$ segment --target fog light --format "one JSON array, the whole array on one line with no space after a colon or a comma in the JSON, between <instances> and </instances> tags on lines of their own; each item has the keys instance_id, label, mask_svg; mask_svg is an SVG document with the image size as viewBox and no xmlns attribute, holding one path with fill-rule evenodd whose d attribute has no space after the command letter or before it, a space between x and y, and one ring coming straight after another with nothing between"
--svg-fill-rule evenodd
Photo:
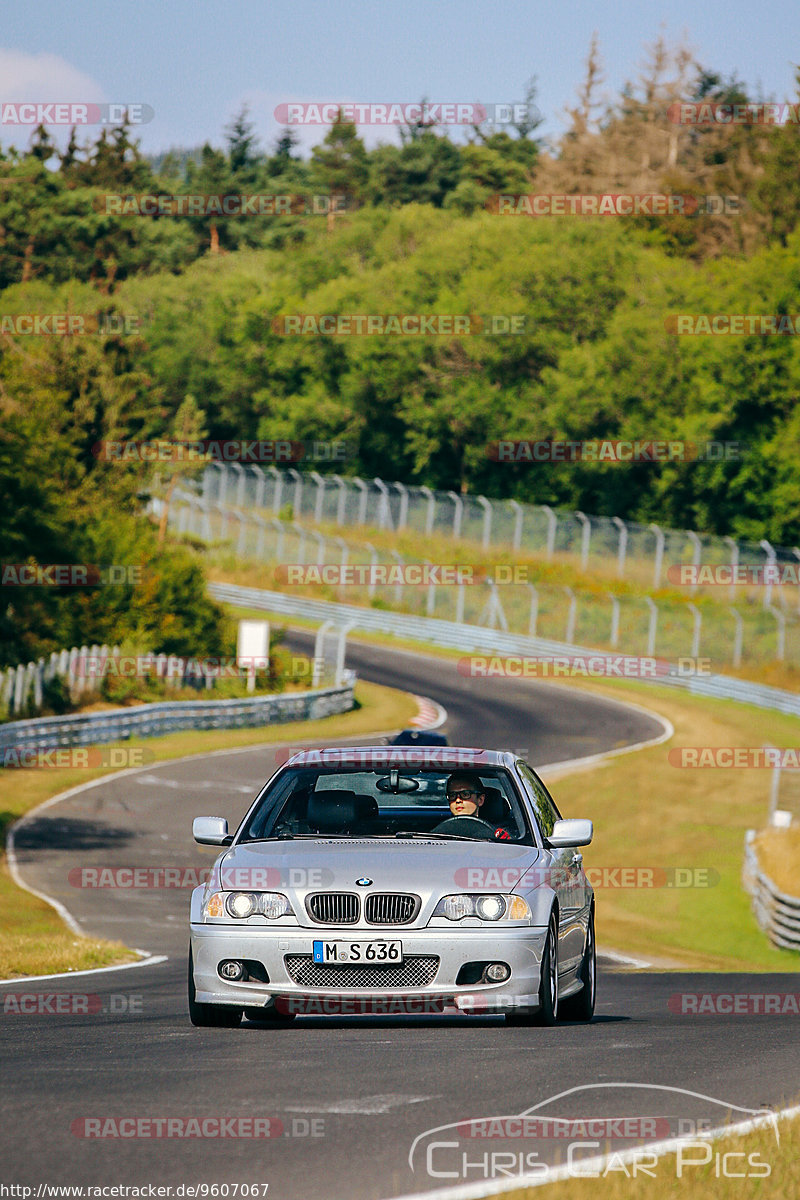
<instances>
[{"instance_id":1,"label":"fog light","mask_svg":"<svg viewBox=\"0 0 800 1200\"><path fill-rule=\"evenodd\" d=\"M243 963L237 960L225 960L218 965L218 974L224 979L230 981L237 981L243 978L244 974L244 967Z\"/></svg>"},{"instance_id":2,"label":"fog light","mask_svg":"<svg viewBox=\"0 0 800 1200\"><path fill-rule=\"evenodd\" d=\"M484 972L484 982L500 983L506 981L510 976L511 972L509 966L504 963L495 963L489 965Z\"/></svg>"}]
</instances>

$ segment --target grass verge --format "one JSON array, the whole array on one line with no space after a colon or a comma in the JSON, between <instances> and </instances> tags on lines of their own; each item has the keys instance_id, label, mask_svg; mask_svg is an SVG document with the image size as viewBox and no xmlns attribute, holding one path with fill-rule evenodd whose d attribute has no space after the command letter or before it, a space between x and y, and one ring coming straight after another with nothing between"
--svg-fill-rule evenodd
<instances>
[{"instance_id":1,"label":"grass verge","mask_svg":"<svg viewBox=\"0 0 800 1200\"><path fill-rule=\"evenodd\" d=\"M791 896L800 896L800 826L794 826L788 829L768 828L759 833L755 840L755 848L760 867L780 891Z\"/></svg>"},{"instance_id":2,"label":"grass verge","mask_svg":"<svg viewBox=\"0 0 800 1200\"><path fill-rule=\"evenodd\" d=\"M371 683L359 682L355 690L358 707L348 713L318 720L227 731L188 731L152 739L133 739L113 744L117 747L146 749L149 763L162 762L171 759L244 746L322 739L332 741L405 727L418 710L410 695ZM0 871L0 905L5 916L0 931L0 978L86 969L136 960L136 955L120 943L80 937L66 927L51 905L14 885L4 855ZM56 794L114 772L113 768L96 767L85 769L16 769L1 773L2 793L0 828L3 833L12 822ZM271 762L265 769L265 776L271 769Z\"/></svg>"}]
</instances>

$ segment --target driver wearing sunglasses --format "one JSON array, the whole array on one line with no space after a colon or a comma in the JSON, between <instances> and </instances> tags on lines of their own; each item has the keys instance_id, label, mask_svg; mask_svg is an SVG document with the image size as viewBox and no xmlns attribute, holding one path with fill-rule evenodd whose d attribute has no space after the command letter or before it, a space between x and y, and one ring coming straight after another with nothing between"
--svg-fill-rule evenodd
<instances>
[{"instance_id":1,"label":"driver wearing sunglasses","mask_svg":"<svg viewBox=\"0 0 800 1200\"><path fill-rule=\"evenodd\" d=\"M446 797L453 817L462 816L477 817L481 820L479 810L485 801L485 793L476 786L476 782L468 777L452 775L446 785Z\"/></svg>"}]
</instances>

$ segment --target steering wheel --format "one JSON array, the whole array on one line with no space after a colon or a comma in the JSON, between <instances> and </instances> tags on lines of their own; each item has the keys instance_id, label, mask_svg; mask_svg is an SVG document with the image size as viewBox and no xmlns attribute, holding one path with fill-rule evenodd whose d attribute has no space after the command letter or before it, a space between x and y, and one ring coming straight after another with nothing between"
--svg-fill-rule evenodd
<instances>
[{"instance_id":1,"label":"steering wheel","mask_svg":"<svg viewBox=\"0 0 800 1200\"><path fill-rule=\"evenodd\" d=\"M431 833L439 833L478 838L486 840L494 840L494 833L492 827L480 818L473 816L461 815L447 818L433 829Z\"/></svg>"}]
</instances>

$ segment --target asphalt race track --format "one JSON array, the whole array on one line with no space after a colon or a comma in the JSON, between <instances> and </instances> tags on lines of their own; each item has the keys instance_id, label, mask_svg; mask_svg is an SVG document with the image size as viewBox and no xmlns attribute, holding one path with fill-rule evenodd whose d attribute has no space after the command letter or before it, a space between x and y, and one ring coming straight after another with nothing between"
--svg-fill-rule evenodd
<instances>
[{"instance_id":1,"label":"asphalt race track","mask_svg":"<svg viewBox=\"0 0 800 1200\"><path fill-rule=\"evenodd\" d=\"M191 841L191 819L200 813L226 816L234 825L274 766L275 751L250 749L157 766L101 783L48 809L20 829L15 849L25 882L64 902L86 932L119 939L169 960L128 970L0 986L3 1079L0 1138L3 1183L37 1184L154 1185L207 1185L260 1185L257 1195L275 1200L367 1200L502 1178L566 1156L565 1138L520 1137L478 1138L442 1125L536 1109L539 1116L642 1119L641 1125L606 1127L615 1149L687 1130L692 1120L715 1126L759 1107L789 1105L800 1091L800 1050L796 1016L680 1015L670 998L681 992L798 992L798 976L726 976L601 969L596 1020L589 1026L563 1024L551 1030L506 1026L501 1017L303 1017L284 1030L243 1023L238 1030L193 1029L186 1013L187 888L103 889L76 886L91 867L205 868L213 857ZM589 695L544 684L461 678L452 662L350 644L347 662L362 676L431 697L447 708L450 743L523 750L534 765L580 756L659 736L661 725L644 714ZM114 1124L126 1118L223 1119L269 1118L272 1137L153 1137L159 1125ZM138 1136L88 1138L83 1121L91 1118ZM21 993L40 997L37 1014L16 1011ZM586 774L586 810L579 814L602 820L591 804L591 774ZM602 1086L545 1104L549 1097L589 1084ZM310 635L296 634L290 643L307 651Z\"/></svg>"}]
</instances>

